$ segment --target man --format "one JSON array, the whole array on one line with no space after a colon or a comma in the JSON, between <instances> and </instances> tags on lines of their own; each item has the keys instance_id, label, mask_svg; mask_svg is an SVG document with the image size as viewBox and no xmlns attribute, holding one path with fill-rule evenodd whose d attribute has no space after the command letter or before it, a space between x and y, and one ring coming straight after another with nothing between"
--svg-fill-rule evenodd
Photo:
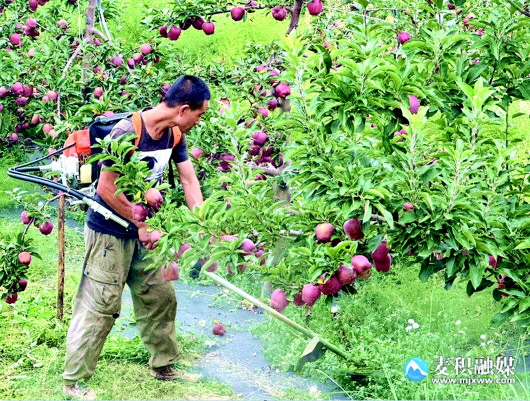
<instances>
[{"instance_id":1,"label":"man","mask_svg":"<svg viewBox=\"0 0 530 401\"><path fill-rule=\"evenodd\" d=\"M98 182L96 200L134 224L134 230L127 231L119 225L90 210L85 228L85 239L86 253L82 276L76 296L73 314L67 337L65 370L63 374L64 384L63 390L68 396L95 399L93 389L80 387L77 381L89 379L93 374L105 340L121 310L121 296L125 282L130 287L137 324L144 344L151 356L149 362L152 376L159 380L186 379L186 373L175 370L172 365L177 359L177 348L175 328L176 298L173 285L163 280L159 269L143 271L150 262L142 260L148 250L156 246L151 240L145 223L133 219L132 202L122 193L115 197L117 173L109 171L102 171ZM201 115L207 110L210 93L207 85L199 78L192 76L183 76L172 85L163 101L152 109L140 113L142 124L142 135L136 151L142 160L146 160L153 173L150 178L160 180L170 158L175 161L187 205L191 209L204 203L198 180L191 162L188 158L184 134L200 122ZM129 118L117 122L110 135L114 137L135 132L134 125ZM178 145L174 146L176 129L183 135Z\"/></svg>"}]
</instances>

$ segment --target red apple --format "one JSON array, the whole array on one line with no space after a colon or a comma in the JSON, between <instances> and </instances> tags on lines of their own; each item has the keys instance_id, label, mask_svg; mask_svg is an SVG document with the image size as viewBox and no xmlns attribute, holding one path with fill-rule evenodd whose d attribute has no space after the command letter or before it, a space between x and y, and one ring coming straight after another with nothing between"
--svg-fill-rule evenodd
<instances>
[{"instance_id":1,"label":"red apple","mask_svg":"<svg viewBox=\"0 0 530 401\"><path fill-rule=\"evenodd\" d=\"M301 299L309 306L310 306L314 305L316 301L320 298L321 294L321 289L319 285L317 285L309 283L309 284L304 285L303 290L302 288Z\"/></svg>"},{"instance_id":2,"label":"red apple","mask_svg":"<svg viewBox=\"0 0 530 401\"><path fill-rule=\"evenodd\" d=\"M343 226L343 228L348 237L352 240L356 241L362 239L364 236L361 223L359 219L355 218L356 219L351 219L345 222Z\"/></svg>"},{"instance_id":3,"label":"red apple","mask_svg":"<svg viewBox=\"0 0 530 401\"><path fill-rule=\"evenodd\" d=\"M31 254L28 252L21 252L20 254L19 252L18 258L21 264L28 266L31 262Z\"/></svg>"},{"instance_id":4,"label":"red apple","mask_svg":"<svg viewBox=\"0 0 530 401\"><path fill-rule=\"evenodd\" d=\"M45 221L39 228L40 232L45 235L49 235L52 231L54 227L54 224L50 221Z\"/></svg>"},{"instance_id":5,"label":"red apple","mask_svg":"<svg viewBox=\"0 0 530 401\"><path fill-rule=\"evenodd\" d=\"M222 336L225 334L226 330L225 326L221 323L217 323L213 326L212 331L213 335Z\"/></svg>"},{"instance_id":6,"label":"red apple","mask_svg":"<svg viewBox=\"0 0 530 401\"><path fill-rule=\"evenodd\" d=\"M358 276L366 271L371 269L371 264L369 260L363 255L356 255L351 259L351 263L353 268L357 274L357 276Z\"/></svg>"},{"instance_id":7,"label":"red apple","mask_svg":"<svg viewBox=\"0 0 530 401\"><path fill-rule=\"evenodd\" d=\"M163 267L162 265L162 276L165 282L166 281L174 281L179 279L179 268L178 264L174 261L172 261L168 266L164 265Z\"/></svg>"},{"instance_id":8,"label":"red apple","mask_svg":"<svg viewBox=\"0 0 530 401\"><path fill-rule=\"evenodd\" d=\"M335 230L332 224L325 222L327 223L321 223L317 225L315 230L317 241L322 242L329 242Z\"/></svg>"},{"instance_id":9,"label":"red apple","mask_svg":"<svg viewBox=\"0 0 530 401\"><path fill-rule=\"evenodd\" d=\"M284 291L280 289L275 289L277 290L274 290L271 296L270 305L273 309L277 310L280 313L282 313L284 309L288 306L289 302L287 299Z\"/></svg>"},{"instance_id":10,"label":"red apple","mask_svg":"<svg viewBox=\"0 0 530 401\"><path fill-rule=\"evenodd\" d=\"M234 21L239 21L244 18L245 10L243 7L235 7L231 9L231 16Z\"/></svg>"},{"instance_id":11,"label":"red apple","mask_svg":"<svg viewBox=\"0 0 530 401\"><path fill-rule=\"evenodd\" d=\"M215 24L211 22L205 22L202 26L202 28L203 32L207 35L211 35L214 34L215 30Z\"/></svg>"}]
</instances>

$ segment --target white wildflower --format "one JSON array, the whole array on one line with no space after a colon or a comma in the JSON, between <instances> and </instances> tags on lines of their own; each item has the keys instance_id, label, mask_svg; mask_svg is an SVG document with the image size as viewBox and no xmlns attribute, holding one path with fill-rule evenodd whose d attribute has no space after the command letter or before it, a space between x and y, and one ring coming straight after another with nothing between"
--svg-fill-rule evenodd
<instances>
[{"instance_id":1,"label":"white wildflower","mask_svg":"<svg viewBox=\"0 0 530 401\"><path fill-rule=\"evenodd\" d=\"M480 338L483 340L486 340L486 336L487 335L483 334L481 336L480 334Z\"/></svg>"},{"instance_id":2,"label":"white wildflower","mask_svg":"<svg viewBox=\"0 0 530 401\"><path fill-rule=\"evenodd\" d=\"M412 325L413 329L418 329L420 326L418 323L414 322Z\"/></svg>"},{"instance_id":3,"label":"white wildflower","mask_svg":"<svg viewBox=\"0 0 530 401\"><path fill-rule=\"evenodd\" d=\"M205 320L201 320L198 322L199 326L204 327L206 326L206 322Z\"/></svg>"},{"instance_id":4,"label":"white wildflower","mask_svg":"<svg viewBox=\"0 0 530 401\"><path fill-rule=\"evenodd\" d=\"M414 319L410 319L409 318L408 323L411 324L415 323Z\"/></svg>"},{"instance_id":5,"label":"white wildflower","mask_svg":"<svg viewBox=\"0 0 530 401\"><path fill-rule=\"evenodd\" d=\"M407 326L406 329L407 332L411 331L413 329L412 326Z\"/></svg>"},{"instance_id":6,"label":"white wildflower","mask_svg":"<svg viewBox=\"0 0 530 401\"><path fill-rule=\"evenodd\" d=\"M309 389L309 393L312 395L314 395L318 393L318 388L315 386L310 386Z\"/></svg>"},{"instance_id":7,"label":"white wildflower","mask_svg":"<svg viewBox=\"0 0 530 401\"><path fill-rule=\"evenodd\" d=\"M455 323L455 325L461 325L461 321L459 320L458 319Z\"/></svg>"}]
</instances>

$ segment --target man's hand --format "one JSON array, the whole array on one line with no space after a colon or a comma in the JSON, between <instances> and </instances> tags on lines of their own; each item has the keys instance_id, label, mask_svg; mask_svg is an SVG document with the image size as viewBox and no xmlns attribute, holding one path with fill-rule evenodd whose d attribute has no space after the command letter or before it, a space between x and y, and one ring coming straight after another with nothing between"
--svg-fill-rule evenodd
<instances>
[{"instance_id":1,"label":"man's hand","mask_svg":"<svg viewBox=\"0 0 530 401\"><path fill-rule=\"evenodd\" d=\"M154 250L158 246L158 242L163 234L159 230L155 230L151 232L148 232L148 226L144 224L139 227L138 230L139 240L146 249L150 250Z\"/></svg>"},{"instance_id":2,"label":"man's hand","mask_svg":"<svg viewBox=\"0 0 530 401\"><path fill-rule=\"evenodd\" d=\"M133 223L138 229L139 241L149 250L156 249L158 240L162 237L162 233L157 230L148 233L148 226L143 222L134 219L132 212L133 205L122 192L115 197L116 188L115 181L119 176L117 173L109 171L102 171L97 188L97 192L105 202L121 216Z\"/></svg>"}]
</instances>

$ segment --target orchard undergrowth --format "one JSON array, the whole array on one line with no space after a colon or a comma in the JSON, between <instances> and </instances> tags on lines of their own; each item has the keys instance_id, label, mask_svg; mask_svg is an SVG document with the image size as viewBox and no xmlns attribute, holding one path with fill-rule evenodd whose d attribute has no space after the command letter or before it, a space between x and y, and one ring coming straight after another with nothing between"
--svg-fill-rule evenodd
<instances>
[{"instance_id":1,"label":"orchard undergrowth","mask_svg":"<svg viewBox=\"0 0 530 401\"><path fill-rule=\"evenodd\" d=\"M147 223L164 234L152 256L154 269L175 260L175 250L185 243L192 246L179 260L182 276L197 262L240 284L236 274L267 282L290 302L308 284L319 290L342 265L348 267L354 254L372 259L377 249L383 249L391 270L385 275L378 266L339 293L321 297L306 316L307 309L288 306L285 313L347 349L353 355L349 365L330 355L306 368L314 376L332 378L356 398L528 398L522 373L514 385L461 388L409 383L401 371L408 357L462 356L483 357L511 352L523 353L530 320L528 167L527 102L530 98L529 19L500 1L455 1L452 8L443 0L404 2L378 2L325 2L324 12L305 21L299 29L271 44L282 25L260 10L241 22L230 22L218 41L190 29L175 44L159 36L159 25L185 22L226 3L181 0L173 5L173 22L163 10L129 13L121 22L116 2L107 2L107 13L116 13L115 30L124 26L125 41L83 43L84 53L92 55L90 69L78 62L65 65L79 43L79 30L63 28L55 22L63 13L81 22L81 9L58 1L29 14L25 2L15 1L0 17L5 23L3 42L11 51L0 50L3 80L2 150L19 140L15 133L46 148L60 146L72 130L86 126L95 115L147 107L158 103L177 76L186 73L202 76L212 88L211 107L200 125L186 137L207 199L203 206L194 210L167 201L183 199L179 190L167 193L164 205ZM43 353L50 356L61 344L63 330L46 310L53 304L52 290L34 295L30 290L16 307L2 306L2 313L20 323L31 318L37 334L35 348L49 346ZM285 328L273 320L265 336L279 341L270 345L270 355L276 365L287 369L298 356L306 339L277 335ZM35 16L43 28L39 39L22 38L21 48L14 41L17 18L24 24L28 15ZM272 22L263 43L231 44L260 36L259 27L243 34L241 26L254 17L258 23ZM17 363L40 364L14 347L15 336L11 332L6 369ZM363 236L353 240L342 225L355 217L361 224ZM334 226L327 240L318 239L314 228L323 223ZM359 368L379 372L365 379L344 373ZM134 341L125 345L124 359L130 358L139 347ZM218 35L226 15L215 15ZM50 261L49 242L38 251ZM142 42L149 42L150 52L138 54ZM33 344L27 333L22 342L28 348ZM29 274L39 272L43 265L35 263ZM128 18L143 17L135 27ZM275 6L272 0L262 1L265 8ZM115 62L118 55L128 63Z\"/></svg>"}]
</instances>

